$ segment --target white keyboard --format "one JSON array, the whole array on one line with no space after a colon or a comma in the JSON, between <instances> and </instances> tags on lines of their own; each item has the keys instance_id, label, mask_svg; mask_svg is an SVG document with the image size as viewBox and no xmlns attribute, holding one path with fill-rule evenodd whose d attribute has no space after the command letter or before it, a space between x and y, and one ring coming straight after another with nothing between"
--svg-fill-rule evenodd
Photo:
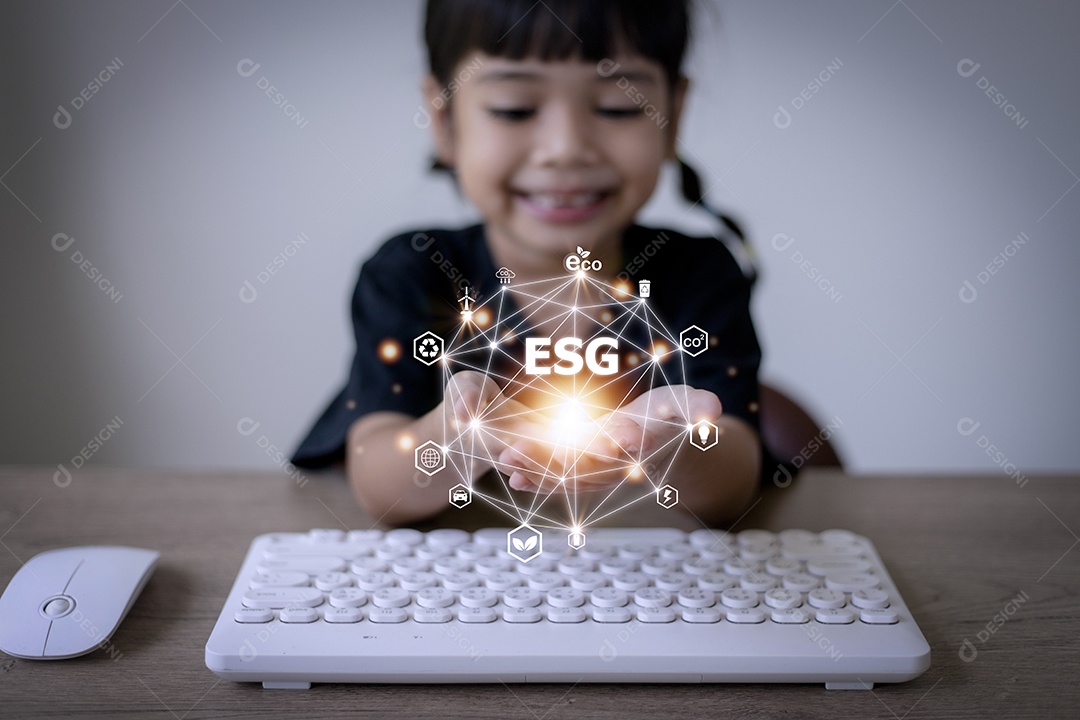
<instances>
[{"instance_id":1,"label":"white keyboard","mask_svg":"<svg viewBox=\"0 0 1080 720\"><path fill-rule=\"evenodd\" d=\"M402 683L547 682L821 682L834 689L870 689L874 683L911 681L930 666L930 649L869 540L843 530L778 532L653 529L590 529L584 546L574 551L561 530L543 530L542 551L524 562L512 556L506 528L469 533L458 529L367 531L313 530L306 534L274 533L254 539L206 647L206 665L221 678L277 688L308 688L312 682Z\"/></svg>"}]
</instances>

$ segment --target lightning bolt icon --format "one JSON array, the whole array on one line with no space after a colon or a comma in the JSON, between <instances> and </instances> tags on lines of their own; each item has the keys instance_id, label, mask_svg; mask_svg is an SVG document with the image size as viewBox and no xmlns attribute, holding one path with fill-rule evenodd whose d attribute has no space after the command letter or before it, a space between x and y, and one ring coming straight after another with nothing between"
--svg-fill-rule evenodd
<instances>
[{"instance_id":1,"label":"lightning bolt icon","mask_svg":"<svg viewBox=\"0 0 1080 720\"><path fill-rule=\"evenodd\" d=\"M669 500L671 495L671 488L667 488L664 493L664 500L665 502Z\"/></svg>"}]
</instances>

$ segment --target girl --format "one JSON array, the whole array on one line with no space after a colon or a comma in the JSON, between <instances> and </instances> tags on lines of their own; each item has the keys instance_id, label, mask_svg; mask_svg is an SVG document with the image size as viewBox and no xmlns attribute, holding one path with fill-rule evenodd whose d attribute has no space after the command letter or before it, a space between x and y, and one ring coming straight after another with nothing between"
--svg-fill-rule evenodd
<instances>
[{"instance_id":1,"label":"girl","mask_svg":"<svg viewBox=\"0 0 1080 720\"><path fill-rule=\"evenodd\" d=\"M509 502L599 490L604 492L662 469L679 491L679 506L712 523L738 518L755 495L761 464L757 411L760 351L748 310L752 275L747 277L724 241L635 225L635 216L652 195L663 163L676 159L677 134L688 85L680 69L688 38L688 0L637 2L623 0L428 0L425 31L430 71L422 85L439 169L449 171L483 223L459 230L430 229L390 238L363 266L351 305L357 349L348 384L321 417L292 459L298 466L321 467L343 459L357 500L375 517L395 525L415 521L445 509L450 488L495 472L507 476ZM552 423L536 390L538 378L523 373L522 329L553 341L587 327L606 329L614 317L601 302L581 303L581 283L557 283L538 303L535 289L553 278L566 278L570 255L589 259L589 282L633 293L642 278L650 281L649 309L674 331L699 328L704 352L684 357L685 384L673 386L661 380L629 389L598 421L600 425L571 461L549 440ZM461 331L465 311L470 330L507 342L485 364L462 362L445 383L446 362L422 363L411 358L414 341L428 331L443 339ZM418 476L412 449L429 438L468 458L466 477L454 466ZM715 425L708 452L679 450L689 428L708 421ZM696 176L682 163L684 193L692 203L702 202ZM493 308L497 297L507 312L473 319L471 307ZM525 316L529 321L504 328L483 326ZM544 355L536 340L525 363ZM564 482L572 469L573 488Z\"/></svg>"}]
</instances>

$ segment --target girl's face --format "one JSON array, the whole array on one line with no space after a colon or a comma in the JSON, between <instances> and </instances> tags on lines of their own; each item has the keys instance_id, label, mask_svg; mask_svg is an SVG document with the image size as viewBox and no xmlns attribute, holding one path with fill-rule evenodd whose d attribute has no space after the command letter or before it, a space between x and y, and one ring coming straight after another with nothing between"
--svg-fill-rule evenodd
<instances>
[{"instance_id":1,"label":"girl's face","mask_svg":"<svg viewBox=\"0 0 1080 720\"><path fill-rule=\"evenodd\" d=\"M585 61L544 62L537 60L514 61L478 53L458 65L460 82L447 103L441 94L443 90L430 76L425 83L439 158L456 169L461 189L482 215L496 261L528 276L558 274L564 256L579 246L609 257L608 267L614 266L620 235L653 192L663 162L672 156L686 82L671 90L660 65L639 56L623 56L598 64Z\"/></svg>"}]
</instances>

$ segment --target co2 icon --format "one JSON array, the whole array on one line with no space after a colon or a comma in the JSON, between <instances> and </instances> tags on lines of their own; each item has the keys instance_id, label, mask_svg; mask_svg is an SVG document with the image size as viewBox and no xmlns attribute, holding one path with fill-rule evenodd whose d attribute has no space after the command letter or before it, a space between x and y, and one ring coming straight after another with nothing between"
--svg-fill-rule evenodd
<instances>
[{"instance_id":1,"label":"co2 icon","mask_svg":"<svg viewBox=\"0 0 1080 720\"><path fill-rule=\"evenodd\" d=\"M702 329L696 325L692 325L680 333L680 346L683 352L691 356L696 356L708 349L708 334Z\"/></svg>"}]
</instances>

